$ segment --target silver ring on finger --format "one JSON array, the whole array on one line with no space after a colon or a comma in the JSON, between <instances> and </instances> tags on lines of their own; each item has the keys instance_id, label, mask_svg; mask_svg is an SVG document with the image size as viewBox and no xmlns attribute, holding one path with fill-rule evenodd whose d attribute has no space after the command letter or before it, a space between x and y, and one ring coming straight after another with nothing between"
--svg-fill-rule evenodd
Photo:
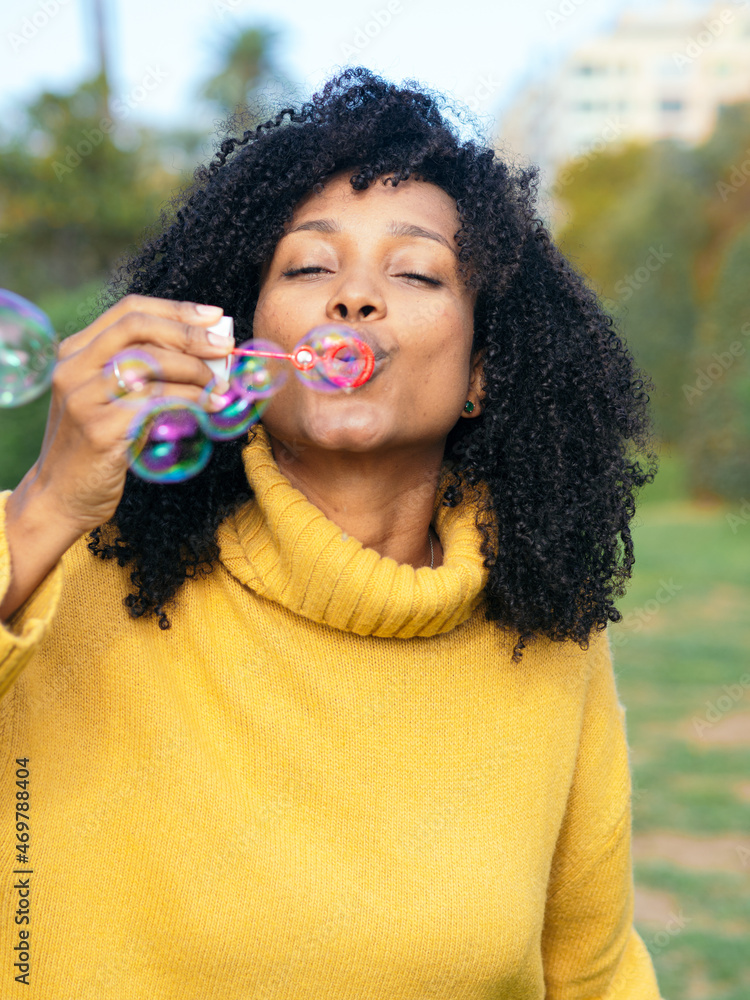
<instances>
[{"instance_id":1,"label":"silver ring on finger","mask_svg":"<svg viewBox=\"0 0 750 1000\"><path fill-rule=\"evenodd\" d=\"M124 380L118 366L118 363L115 357L112 361L113 372L117 380L116 384L119 390L121 390L121 395L127 394L130 390L130 388Z\"/></svg>"}]
</instances>

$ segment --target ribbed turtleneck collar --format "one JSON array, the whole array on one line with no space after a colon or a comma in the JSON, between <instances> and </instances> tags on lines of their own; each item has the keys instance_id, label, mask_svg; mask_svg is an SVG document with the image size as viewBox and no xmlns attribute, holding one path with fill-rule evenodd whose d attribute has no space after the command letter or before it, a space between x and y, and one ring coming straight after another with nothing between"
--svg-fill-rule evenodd
<instances>
[{"instance_id":1,"label":"ribbed turtleneck collar","mask_svg":"<svg viewBox=\"0 0 750 1000\"><path fill-rule=\"evenodd\" d=\"M415 568L381 555L347 536L287 480L274 460L268 436L261 425L243 452L244 467L255 497L220 526L221 561L239 581L257 593L313 621L356 634L398 638L425 637L449 631L469 617L479 602L487 577L480 551L480 540L472 507L465 503L451 510L436 503L433 523L443 547L443 563L438 569Z\"/></svg>"}]
</instances>

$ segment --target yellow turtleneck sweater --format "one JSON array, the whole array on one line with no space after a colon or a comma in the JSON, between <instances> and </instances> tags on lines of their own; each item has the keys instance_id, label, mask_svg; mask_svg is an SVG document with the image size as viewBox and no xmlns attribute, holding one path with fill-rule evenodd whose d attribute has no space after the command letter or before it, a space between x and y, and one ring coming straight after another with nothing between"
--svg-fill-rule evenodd
<instances>
[{"instance_id":1,"label":"yellow turtleneck sweater","mask_svg":"<svg viewBox=\"0 0 750 1000\"><path fill-rule=\"evenodd\" d=\"M263 430L245 450L246 471L257 498L220 528L221 561L207 578L186 582L165 633L152 620L131 620L121 602L130 589L128 569L92 557L80 539L0 634L0 737L2 741L0 996L52 1000L434 1000L659 1000L650 956L632 927L633 897L630 854L630 786L627 747L606 635L593 636L589 649L542 640L528 646L519 665L510 661L514 638L483 619L480 594L486 578L470 508L436 509L435 525L445 551L443 567L413 570L348 539L278 472ZM0 531L0 596L9 576L7 547ZM28 853L16 852L28 816Z\"/></svg>"}]
</instances>

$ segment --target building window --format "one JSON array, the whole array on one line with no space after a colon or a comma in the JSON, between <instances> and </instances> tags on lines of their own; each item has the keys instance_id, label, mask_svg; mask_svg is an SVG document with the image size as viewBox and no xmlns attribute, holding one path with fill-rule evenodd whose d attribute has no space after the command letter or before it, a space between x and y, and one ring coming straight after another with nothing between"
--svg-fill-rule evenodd
<instances>
[{"instance_id":1,"label":"building window","mask_svg":"<svg viewBox=\"0 0 750 1000\"><path fill-rule=\"evenodd\" d=\"M573 67L573 72L582 76L591 76L606 73L606 67L589 64L579 64Z\"/></svg>"},{"instance_id":2,"label":"building window","mask_svg":"<svg viewBox=\"0 0 750 1000\"><path fill-rule=\"evenodd\" d=\"M681 112L684 108L684 103L682 100L674 99L664 99L660 101L659 107L662 112L673 113Z\"/></svg>"},{"instance_id":3,"label":"building window","mask_svg":"<svg viewBox=\"0 0 750 1000\"><path fill-rule=\"evenodd\" d=\"M593 112L606 112L610 111L610 104L606 101L600 101L582 100L580 101L572 102L571 107L573 111L586 113Z\"/></svg>"}]
</instances>

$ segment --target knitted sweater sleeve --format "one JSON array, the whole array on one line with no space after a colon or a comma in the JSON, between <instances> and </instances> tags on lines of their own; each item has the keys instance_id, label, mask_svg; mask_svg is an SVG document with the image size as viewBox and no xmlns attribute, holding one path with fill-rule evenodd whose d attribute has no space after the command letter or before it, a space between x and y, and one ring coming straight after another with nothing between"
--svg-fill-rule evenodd
<instances>
[{"instance_id":1,"label":"knitted sweater sleeve","mask_svg":"<svg viewBox=\"0 0 750 1000\"><path fill-rule=\"evenodd\" d=\"M547 1000L659 1000L660 996L650 956L632 924L634 904L631 853L631 784L624 711L617 694L607 633L592 633L590 645L590 670L576 768L551 868L542 940Z\"/></svg>"},{"instance_id":2,"label":"knitted sweater sleeve","mask_svg":"<svg viewBox=\"0 0 750 1000\"><path fill-rule=\"evenodd\" d=\"M0 623L0 698L5 695L17 677L31 659L46 634L57 607L62 587L63 572L61 563L58 563L36 590L5 624ZM10 582L10 557L5 530L5 508L10 492L2 492L0 496L0 602L6 593Z\"/></svg>"}]
</instances>

